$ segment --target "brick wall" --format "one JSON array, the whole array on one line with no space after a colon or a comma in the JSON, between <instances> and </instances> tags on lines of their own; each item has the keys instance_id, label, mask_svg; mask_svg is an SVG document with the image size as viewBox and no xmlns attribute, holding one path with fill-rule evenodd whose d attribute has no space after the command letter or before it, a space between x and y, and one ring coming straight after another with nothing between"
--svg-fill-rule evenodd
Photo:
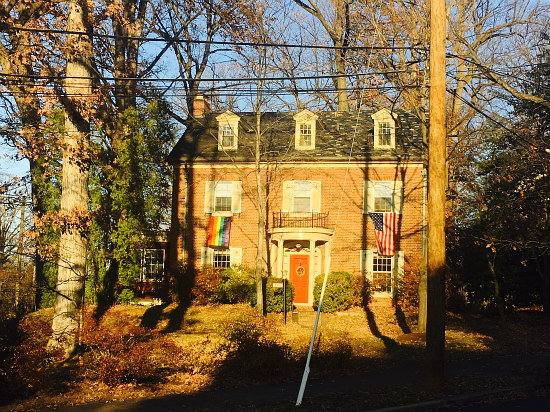
<instances>
[{"instance_id":1,"label":"brick wall","mask_svg":"<svg viewBox=\"0 0 550 412\"><path fill-rule=\"evenodd\" d=\"M356 164L314 163L308 164L270 166L263 174L264 182L269 175L268 214L267 218L271 227L271 213L281 211L283 180L304 180L321 181L321 212L329 212L329 226L335 228L332 246L332 270L343 270L353 273L360 273L360 251L366 249L376 249L372 220L363 211L363 185L365 180L398 180L404 183L403 213L398 216L396 249L405 251L405 270L417 268L422 259L422 198L423 194L422 167L420 163L398 165L387 163ZM242 247L242 264L251 267L255 264L257 237L257 210L255 204L255 175L252 165L214 165L198 164L188 172L189 181L186 187L184 169L176 169L174 175L174 188L180 189L173 196L173 214L172 233L178 233L177 242L172 241L172 256L177 256L178 262L183 262L183 233L186 233L186 249L193 248L195 252L189 254L196 265L200 265L200 248L206 245L210 215L204 212L206 180L242 180L241 213L232 217L231 246ZM190 213L185 221L184 214L186 200ZM264 264L267 253L264 246Z\"/></svg>"}]
</instances>

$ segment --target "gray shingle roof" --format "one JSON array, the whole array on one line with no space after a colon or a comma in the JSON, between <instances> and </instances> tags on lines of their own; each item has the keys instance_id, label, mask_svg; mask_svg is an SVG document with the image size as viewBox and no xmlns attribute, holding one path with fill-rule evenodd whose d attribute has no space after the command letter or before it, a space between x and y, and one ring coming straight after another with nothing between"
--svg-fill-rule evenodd
<instances>
[{"instance_id":1,"label":"gray shingle roof","mask_svg":"<svg viewBox=\"0 0 550 412\"><path fill-rule=\"evenodd\" d=\"M371 116L375 110L355 112L318 112L316 140L315 150L295 150L294 145L294 133L295 129L294 112L264 112L261 118L262 136L261 140L262 160L275 159L282 161L347 161L349 156L354 160L421 160L423 151L421 122L409 112L401 110L393 110L396 117L396 149L374 149L374 123ZM192 159L196 162L254 161L256 114L248 112L235 112L239 117L238 150L225 152L217 150L218 124L216 117L223 112L212 112L190 125L171 153L169 159L171 163L185 162Z\"/></svg>"}]
</instances>

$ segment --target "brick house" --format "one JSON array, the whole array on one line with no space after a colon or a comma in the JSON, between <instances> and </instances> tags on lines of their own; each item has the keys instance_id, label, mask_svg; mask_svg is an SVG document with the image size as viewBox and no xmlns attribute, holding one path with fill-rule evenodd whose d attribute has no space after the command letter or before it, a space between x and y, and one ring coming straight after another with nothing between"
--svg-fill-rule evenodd
<instances>
[{"instance_id":1,"label":"brick house","mask_svg":"<svg viewBox=\"0 0 550 412\"><path fill-rule=\"evenodd\" d=\"M306 109L297 113L269 112L261 115L261 153L262 203L265 213L264 269L273 276L289 278L296 288L295 304L313 304L313 279L326 271L345 271L366 276L375 297L392 297L406 273L417 270L422 260L423 248L424 173L421 123L407 111L383 109L354 112L313 112ZM171 241L173 264L189 264L199 267L255 266L258 221L255 164L256 118L254 113L211 112L201 99L195 105L194 121L174 148L169 159L174 169ZM386 256L378 252L371 212L395 214L394 253Z\"/></svg>"}]
</instances>

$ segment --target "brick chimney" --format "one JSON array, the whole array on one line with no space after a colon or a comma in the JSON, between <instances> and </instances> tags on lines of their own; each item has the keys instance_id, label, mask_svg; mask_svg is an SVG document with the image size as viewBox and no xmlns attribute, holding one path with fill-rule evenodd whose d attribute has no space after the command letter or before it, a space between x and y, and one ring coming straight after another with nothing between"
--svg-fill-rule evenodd
<instances>
[{"instance_id":1,"label":"brick chimney","mask_svg":"<svg viewBox=\"0 0 550 412\"><path fill-rule=\"evenodd\" d=\"M196 118L200 118L204 117L205 113L209 111L210 108L208 104L203 95L197 95L194 100L193 103L193 117Z\"/></svg>"}]
</instances>

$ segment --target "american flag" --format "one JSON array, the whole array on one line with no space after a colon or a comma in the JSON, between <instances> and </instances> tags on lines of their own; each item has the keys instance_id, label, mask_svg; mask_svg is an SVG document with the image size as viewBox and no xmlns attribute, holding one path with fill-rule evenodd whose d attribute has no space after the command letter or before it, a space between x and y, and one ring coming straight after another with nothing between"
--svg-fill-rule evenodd
<instances>
[{"instance_id":1,"label":"american flag","mask_svg":"<svg viewBox=\"0 0 550 412\"><path fill-rule=\"evenodd\" d=\"M379 255L388 256L393 256L395 253L395 243L394 239L395 231L396 213L388 212L383 213L368 213L374 222L375 232L375 236Z\"/></svg>"}]
</instances>

